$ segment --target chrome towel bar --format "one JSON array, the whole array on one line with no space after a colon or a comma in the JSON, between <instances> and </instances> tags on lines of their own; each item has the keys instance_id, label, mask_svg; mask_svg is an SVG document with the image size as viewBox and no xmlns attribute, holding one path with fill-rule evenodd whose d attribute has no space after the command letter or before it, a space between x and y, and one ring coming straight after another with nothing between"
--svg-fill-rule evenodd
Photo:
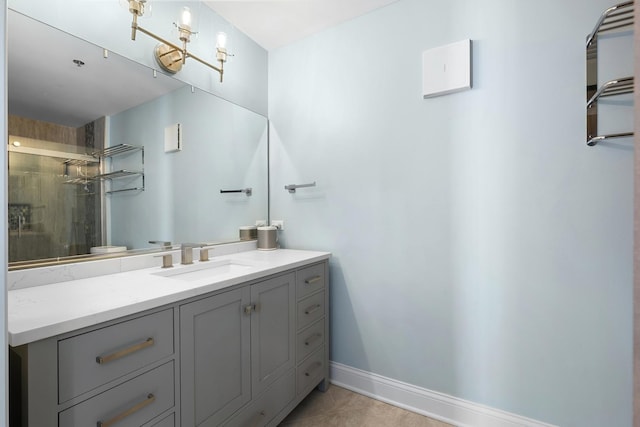
<instances>
[{"instance_id":1,"label":"chrome towel bar","mask_svg":"<svg viewBox=\"0 0 640 427\"><path fill-rule=\"evenodd\" d=\"M315 180L314 182L307 184L294 184L286 185L284 188L290 192L288 193L295 193L297 188L304 188L317 186Z\"/></svg>"}]
</instances>

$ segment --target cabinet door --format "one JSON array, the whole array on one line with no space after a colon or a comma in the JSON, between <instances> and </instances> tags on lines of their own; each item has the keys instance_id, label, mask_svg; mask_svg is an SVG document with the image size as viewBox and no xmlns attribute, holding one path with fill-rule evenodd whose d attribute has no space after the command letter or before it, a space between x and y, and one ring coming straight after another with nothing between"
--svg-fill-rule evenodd
<instances>
[{"instance_id":1,"label":"cabinet door","mask_svg":"<svg viewBox=\"0 0 640 427\"><path fill-rule=\"evenodd\" d=\"M182 410L181 417L183 426L217 426L251 399L250 359L250 311L244 310L249 304L250 290L248 286L187 304L180 307L181 357L181 392Z\"/></svg>"},{"instance_id":2,"label":"cabinet door","mask_svg":"<svg viewBox=\"0 0 640 427\"><path fill-rule=\"evenodd\" d=\"M291 273L252 285L251 290L251 301L256 307L251 319L252 340L251 344L252 366L252 388L254 397L259 395L265 388L289 369L293 368L295 361L295 274Z\"/></svg>"}]
</instances>

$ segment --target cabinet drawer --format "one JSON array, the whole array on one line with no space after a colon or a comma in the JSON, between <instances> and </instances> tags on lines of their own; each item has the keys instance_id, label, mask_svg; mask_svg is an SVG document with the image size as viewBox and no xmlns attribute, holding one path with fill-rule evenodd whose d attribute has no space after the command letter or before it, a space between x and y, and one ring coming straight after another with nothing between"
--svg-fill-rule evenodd
<instances>
[{"instance_id":1,"label":"cabinet drawer","mask_svg":"<svg viewBox=\"0 0 640 427\"><path fill-rule=\"evenodd\" d=\"M303 360L316 349L323 345L325 340L325 324L324 319L321 319L308 328L298 333L296 343L297 349L296 362L298 363Z\"/></svg>"},{"instance_id":2,"label":"cabinet drawer","mask_svg":"<svg viewBox=\"0 0 640 427\"><path fill-rule=\"evenodd\" d=\"M297 393L300 394L305 392L309 389L311 389L317 385L323 377L326 370L324 356L325 352L324 346L323 346L317 350L297 368L296 372L297 382Z\"/></svg>"},{"instance_id":3,"label":"cabinet drawer","mask_svg":"<svg viewBox=\"0 0 640 427\"><path fill-rule=\"evenodd\" d=\"M325 264L321 263L297 271L296 279L297 297L300 299L324 288L326 282L325 279Z\"/></svg>"},{"instance_id":4,"label":"cabinet drawer","mask_svg":"<svg viewBox=\"0 0 640 427\"><path fill-rule=\"evenodd\" d=\"M298 302L297 305L297 322L298 330L302 329L324 316L325 312L325 293L321 292L313 295Z\"/></svg>"},{"instance_id":5,"label":"cabinet drawer","mask_svg":"<svg viewBox=\"0 0 640 427\"><path fill-rule=\"evenodd\" d=\"M173 361L163 365L68 409L59 414L59 425L67 427L107 426L128 427L140 426L174 406L174 370Z\"/></svg>"},{"instance_id":6,"label":"cabinet drawer","mask_svg":"<svg viewBox=\"0 0 640 427\"><path fill-rule=\"evenodd\" d=\"M290 402L295 398L295 378L294 371L291 370L275 382L261 395L250 404L242 410L227 423L226 422L225 427L258 427L266 425L271 420Z\"/></svg>"},{"instance_id":7,"label":"cabinet drawer","mask_svg":"<svg viewBox=\"0 0 640 427\"><path fill-rule=\"evenodd\" d=\"M59 401L61 403L145 366L174 353L173 309L167 310L117 324L63 340L58 342Z\"/></svg>"},{"instance_id":8,"label":"cabinet drawer","mask_svg":"<svg viewBox=\"0 0 640 427\"><path fill-rule=\"evenodd\" d=\"M149 427L175 427L175 414L173 413L158 422L152 424L151 423Z\"/></svg>"}]
</instances>

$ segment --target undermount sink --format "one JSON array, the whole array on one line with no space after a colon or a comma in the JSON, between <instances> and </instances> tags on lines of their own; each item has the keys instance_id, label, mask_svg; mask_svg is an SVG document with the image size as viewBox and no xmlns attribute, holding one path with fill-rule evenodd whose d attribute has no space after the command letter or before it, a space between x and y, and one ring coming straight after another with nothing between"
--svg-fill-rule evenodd
<instances>
[{"instance_id":1,"label":"undermount sink","mask_svg":"<svg viewBox=\"0 0 640 427\"><path fill-rule=\"evenodd\" d=\"M245 264L232 260L228 259L226 260L201 262L188 266L181 266L164 270L153 274L159 276L186 281L194 281L202 279L210 278L214 276L226 274L235 274L246 273L254 268L250 265Z\"/></svg>"}]
</instances>

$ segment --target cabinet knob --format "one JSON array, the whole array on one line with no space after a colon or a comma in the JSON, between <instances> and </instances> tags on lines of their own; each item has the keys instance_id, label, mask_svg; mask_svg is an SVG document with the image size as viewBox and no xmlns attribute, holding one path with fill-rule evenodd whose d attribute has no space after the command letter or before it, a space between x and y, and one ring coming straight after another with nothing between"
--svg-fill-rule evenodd
<instances>
[{"instance_id":1,"label":"cabinet knob","mask_svg":"<svg viewBox=\"0 0 640 427\"><path fill-rule=\"evenodd\" d=\"M255 304L251 304L244 307L244 314L247 315L251 315L252 311L254 311L256 310L256 306Z\"/></svg>"}]
</instances>

